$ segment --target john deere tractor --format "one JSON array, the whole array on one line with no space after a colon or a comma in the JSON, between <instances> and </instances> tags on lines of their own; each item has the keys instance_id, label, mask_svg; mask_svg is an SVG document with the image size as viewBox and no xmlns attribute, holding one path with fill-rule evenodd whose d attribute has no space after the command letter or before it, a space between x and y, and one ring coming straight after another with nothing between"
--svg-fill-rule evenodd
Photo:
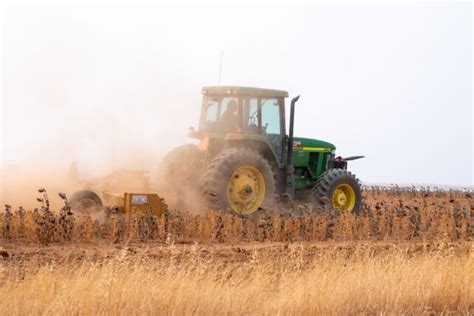
<instances>
[{"instance_id":1,"label":"john deere tractor","mask_svg":"<svg viewBox=\"0 0 474 316\"><path fill-rule=\"evenodd\" d=\"M162 172L162 176L167 185L176 189L178 197L184 199L191 192L198 192L206 208L233 212L243 215L249 215L261 209L271 210L277 201L291 201L303 199L314 204L315 209L332 209L337 211L358 213L361 203L361 188L358 180L351 172L347 171L347 161L364 157L358 156L346 158L336 157L334 145L322 140L293 137L295 105L300 96L292 98L289 122L289 132L286 131L285 102L288 95L286 91L248 87L226 86L209 86L202 89L203 99L199 129L190 128L188 136L200 140L198 145L188 144L174 149L165 157Z\"/></svg>"}]
</instances>

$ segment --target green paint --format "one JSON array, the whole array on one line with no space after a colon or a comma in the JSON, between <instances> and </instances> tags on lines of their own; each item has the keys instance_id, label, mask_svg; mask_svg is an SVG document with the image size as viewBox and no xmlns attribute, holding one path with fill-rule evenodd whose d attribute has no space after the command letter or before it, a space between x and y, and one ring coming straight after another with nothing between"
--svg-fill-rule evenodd
<instances>
[{"instance_id":1,"label":"green paint","mask_svg":"<svg viewBox=\"0 0 474 316\"><path fill-rule=\"evenodd\" d=\"M203 140L208 137L210 143L217 144L223 148L231 146L241 146L245 147L252 146L263 153L271 153L266 155L274 164L278 168L284 171L286 166L287 141L288 137L285 130L285 117L280 117L280 125L282 129L280 136L266 134L263 128L262 119L254 120L258 125L259 130L257 132L247 133L242 132L242 125L248 121L250 114L246 117L243 109L245 101L251 97L264 98L279 98L280 102L280 116L284 116L285 110L284 98L288 97L288 92L281 90L267 89L247 87L227 86L209 86L202 89L203 94L221 97L230 97L238 99L239 109L239 129L231 132L223 132L211 131L211 128L204 125L206 128L196 132L192 132L189 136ZM298 137L294 137L293 161L295 180L295 189L301 189L311 187L320 175L329 168L331 168L330 160L334 159L335 146L328 142L322 140ZM202 116L206 117L207 106L203 104ZM262 113L259 108L258 116Z\"/></svg>"}]
</instances>

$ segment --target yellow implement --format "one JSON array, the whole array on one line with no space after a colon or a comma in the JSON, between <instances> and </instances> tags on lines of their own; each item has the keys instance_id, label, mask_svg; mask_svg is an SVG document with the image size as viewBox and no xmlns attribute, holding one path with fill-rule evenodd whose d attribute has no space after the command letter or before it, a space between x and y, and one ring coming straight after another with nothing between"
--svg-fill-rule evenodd
<instances>
[{"instance_id":1,"label":"yellow implement","mask_svg":"<svg viewBox=\"0 0 474 316\"><path fill-rule=\"evenodd\" d=\"M129 193L128 193L124 193L124 213L141 213L150 212L155 215L160 216L167 210L167 206L162 198L161 198L156 194Z\"/></svg>"},{"instance_id":2,"label":"yellow implement","mask_svg":"<svg viewBox=\"0 0 474 316\"><path fill-rule=\"evenodd\" d=\"M149 212L154 215L160 216L167 211L167 206L163 199L156 194L152 193L124 193L123 195L110 192L106 190L103 191L91 189L93 190L84 190L76 192L72 195L71 201L72 211L75 212L83 212L96 213L105 210L121 213L145 213Z\"/></svg>"}]
</instances>

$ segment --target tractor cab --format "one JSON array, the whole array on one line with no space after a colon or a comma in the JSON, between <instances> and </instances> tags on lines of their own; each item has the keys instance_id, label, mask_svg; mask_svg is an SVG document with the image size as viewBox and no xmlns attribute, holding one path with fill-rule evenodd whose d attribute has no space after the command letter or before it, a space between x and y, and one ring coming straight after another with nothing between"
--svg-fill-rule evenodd
<instances>
[{"instance_id":1,"label":"tractor cab","mask_svg":"<svg viewBox=\"0 0 474 316\"><path fill-rule=\"evenodd\" d=\"M288 97L287 91L254 88L246 87L219 87L204 87L202 91L203 93L203 102L200 125L200 131L217 132L247 133L260 135L271 134L280 134L285 132L284 119L284 98Z\"/></svg>"},{"instance_id":2,"label":"tractor cab","mask_svg":"<svg viewBox=\"0 0 474 316\"><path fill-rule=\"evenodd\" d=\"M216 139L223 138L227 140L233 139L246 140L257 142L263 142L268 144L279 165L283 164L285 143L285 99L288 95L287 91L246 87L224 86L210 86L202 88L203 98L202 109L198 132L194 132L189 136L201 139L208 137L212 139Z\"/></svg>"}]
</instances>

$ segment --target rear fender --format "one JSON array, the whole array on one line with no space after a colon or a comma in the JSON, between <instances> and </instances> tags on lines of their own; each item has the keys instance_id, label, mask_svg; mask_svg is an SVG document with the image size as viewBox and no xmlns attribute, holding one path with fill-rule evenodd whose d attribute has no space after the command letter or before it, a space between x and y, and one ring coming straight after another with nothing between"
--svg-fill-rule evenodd
<instances>
[{"instance_id":1,"label":"rear fender","mask_svg":"<svg viewBox=\"0 0 474 316\"><path fill-rule=\"evenodd\" d=\"M233 133L216 133L215 135L208 134L209 140L208 151L210 156L213 156L219 152L226 148L250 148L262 154L270 163L275 164L276 167L282 168L283 164L278 161L278 157L273 147L269 141L268 137L260 135L243 134Z\"/></svg>"}]
</instances>

